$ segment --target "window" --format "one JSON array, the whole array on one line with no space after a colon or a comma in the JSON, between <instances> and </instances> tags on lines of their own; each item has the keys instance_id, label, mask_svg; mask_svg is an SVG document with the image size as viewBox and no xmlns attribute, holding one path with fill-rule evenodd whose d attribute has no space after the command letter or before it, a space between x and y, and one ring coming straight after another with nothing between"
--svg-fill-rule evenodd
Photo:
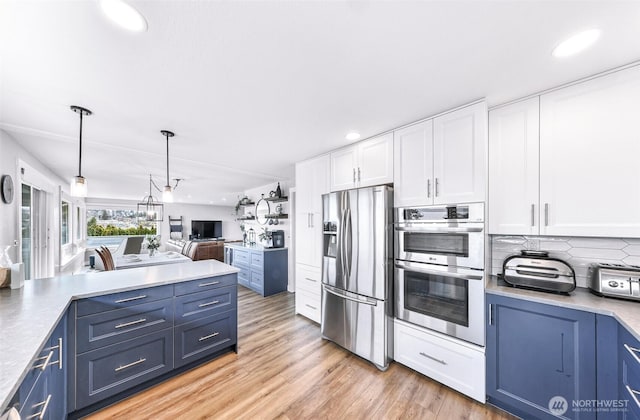
<instances>
[{"instance_id":1,"label":"window","mask_svg":"<svg viewBox=\"0 0 640 420\"><path fill-rule=\"evenodd\" d=\"M75 216L74 229L76 233L75 237L76 237L77 241L82 239L82 234L81 223L82 219L81 214L81 209L80 207L76 207L76 212Z\"/></svg>"},{"instance_id":2,"label":"window","mask_svg":"<svg viewBox=\"0 0 640 420\"><path fill-rule=\"evenodd\" d=\"M70 203L66 201L62 201L61 206L61 244L65 245L70 243L70 214L71 216L70 207Z\"/></svg>"},{"instance_id":3,"label":"window","mask_svg":"<svg viewBox=\"0 0 640 420\"><path fill-rule=\"evenodd\" d=\"M157 235L157 222L139 221L137 213L135 209L120 208L91 208L86 210L87 230L87 247L97 247L101 245L108 246L116 246L121 243L124 236Z\"/></svg>"}]
</instances>

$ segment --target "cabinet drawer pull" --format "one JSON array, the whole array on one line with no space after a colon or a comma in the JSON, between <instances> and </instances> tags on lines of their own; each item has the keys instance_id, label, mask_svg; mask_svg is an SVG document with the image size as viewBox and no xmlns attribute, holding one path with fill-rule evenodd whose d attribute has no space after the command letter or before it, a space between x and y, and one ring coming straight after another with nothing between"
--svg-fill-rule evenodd
<instances>
[{"instance_id":1,"label":"cabinet drawer pull","mask_svg":"<svg viewBox=\"0 0 640 420\"><path fill-rule=\"evenodd\" d=\"M116 300L115 303L123 303L138 300L143 299L147 297L147 295L142 295L134 297L124 299Z\"/></svg>"},{"instance_id":2,"label":"cabinet drawer pull","mask_svg":"<svg viewBox=\"0 0 640 420\"><path fill-rule=\"evenodd\" d=\"M355 185L356 181L356 170L357 169L353 168L353 182Z\"/></svg>"},{"instance_id":3,"label":"cabinet drawer pull","mask_svg":"<svg viewBox=\"0 0 640 420\"><path fill-rule=\"evenodd\" d=\"M531 204L531 225L532 227L535 226L535 204Z\"/></svg>"},{"instance_id":4,"label":"cabinet drawer pull","mask_svg":"<svg viewBox=\"0 0 640 420\"><path fill-rule=\"evenodd\" d=\"M635 390L633 389L628 385L626 385L627 392L628 392L635 402L638 407L640 408L640 401L638 398L639 395L640 397L640 391Z\"/></svg>"},{"instance_id":5,"label":"cabinet drawer pull","mask_svg":"<svg viewBox=\"0 0 640 420\"><path fill-rule=\"evenodd\" d=\"M545 226L548 226L549 222L549 204L547 203L545 203L544 211L545 219Z\"/></svg>"},{"instance_id":6,"label":"cabinet drawer pull","mask_svg":"<svg viewBox=\"0 0 640 420\"><path fill-rule=\"evenodd\" d=\"M317 283L317 280L315 279L310 278L306 277L305 278L305 279L315 283Z\"/></svg>"},{"instance_id":7,"label":"cabinet drawer pull","mask_svg":"<svg viewBox=\"0 0 640 420\"><path fill-rule=\"evenodd\" d=\"M137 320L125 323L119 324L114 327L117 329L122 328L138 324L146 322L147 319L146 318L142 318Z\"/></svg>"},{"instance_id":8,"label":"cabinet drawer pull","mask_svg":"<svg viewBox=\"0 0 640 420\"><path fill-rule=\"evenodd\" d=\"M58 350L58 360L51 362L50 365L58 364L59 365L59 369L62 369L63 349L63 340L61 336L59 339L58 337L58 345L54 346L44 349L45 351L50 350Z\"/></svg>"},{"instance_id":9,"label":"cabinet drawer pull","mask_svg":"<svg viewBox=\"0 0 640 420\"><path fill-rule=\"evenodd\" d=\"M218 333L220 332L216 332L199 338L200 343L201 342L214 337L220 334Z\"/></svg>"},{"instance_id":10,"label":"cabinet drawer pull","mask_svg":"<svg viewBox=\"0 0 640 420\"><path fill-rule=\"evenodd\" d=\"M436 177L435 180L435 197L438 197L439 193L439 178Z\"/></svg>"},{"instance_id":11,"label":"cabinet drawer pull","mask_svg":"<svg viewBox=\"0 0 640 420\"><path fill-rule=\"evenodd\" d=\"M438 359L422 352L418 353L422 356L439 363L443 365L447 365L447 364L444 360Z\"/></svg>"},{"instance_id":12,"label":"cabinet drawer pull","mask_svg":"<svg viewBox=\"0 0 640 420\"><path fill-rule=\"evenodd\" d=\"M361 180L361 170L359 166L357 172L358 172L358 176L357 178L359 183Z\"/></svg>"},{"instance_id":13,"label":"cabinet drawer pull","mask_svg":"<svg viewBox=\"0 0 640 420\"><path fill-rule=\"evenodd\" d=\"M640 349L632 347L627 344L624 344L624 346L627 350L640 365L640 358L639 353L640 355Z\"/></svg>"},{"instance_id":14,"label":"cabinet drawer pull","mask_svg":"<svg viewBox=\"0 0 640 420\"><path fill-rule=\"evenodd\" d=\"M221 282L217 281L212 281L214 282L202 283L197 286L199 287L205 287L219 284Z\"/></svg>"},{"instance_id":15,"label":"cabinet drawer pull","mask_svg":"<svg viewBox=\"0 0 640 420\"><path fill-rule=\"evenodd\" d=\"M140 359L136 361L119 367L115 369L115 372L119 372L120 371L137 365L143 363L148 359L144 358L140 358Z\"/></svg>"},{"instance_id":16,"label":"cabinet drawer pull","mask_svg":"<svg viewBox=\"0 0 640 420\"><path fill-rule=\"evenodd\" d=\"M41 420L43 420L44 417L48 408L52 395L50 394L49 394L46 399L46 400L40 403L33 405L33 407L36 407L43 406L42 410L39 412L25 418L25 420L38 418L36 419Z\"/></svg>"},{"instance_id":17,"label":"cabinet drawer pull","mask_svg":"<svg viewBox=\"0 0 640 420\"><path fill-rule=\"evenodd\" d=\"M314 310L317 310L317 307L311 306L313 305L306 304L304 305Z\"/></svg>"},{"instance_id":18,"label":"cabinet drawer pull","mask_svg":"<svg viewBox=\"0 0 640 420\"><path fill-rule=\"evenodd\" d=\"M200 304L197 306L201 308L203 307L206 307L212 305L218 304L220 302L217 300L214 301Z\"/></svg>"},{"instance_id":19,"label":"cabinet drawer pull","mask_svg":"<svg viewBox=\"0 0 640 420\"><path fill-rule=\"evenodd\" d=\"M50 361L53 355L53 350L51 350L48 354L47 356L40 357L35 360L43 360L44 358L44 362L40 364L33 366L33 369L41 369L43 372L49 364Z\"/></svg>"},{"instance_id":20,"label":"cabinet drawer pull","mask_svg":"<svg viewBox=\"0 0 640 420\"><path fill-rule=\"evenodd\" d=\"M429 179L427 179L427 198L430 198L431 196L431 180Z\"/></svg>"}]
</instances>

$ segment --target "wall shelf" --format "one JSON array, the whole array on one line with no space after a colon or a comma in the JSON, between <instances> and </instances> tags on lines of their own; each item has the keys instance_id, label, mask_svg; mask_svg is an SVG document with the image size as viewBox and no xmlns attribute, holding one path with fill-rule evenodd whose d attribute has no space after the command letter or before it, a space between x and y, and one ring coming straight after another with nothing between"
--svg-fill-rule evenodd
<instances>
[{"instance_id":1,"label":"wall shelf","mask_svg":"<svg viewBox=\"0 0 640 420\"><path fill-rule=\"evenodd\" d=\"M241 203L237 206L241 207L254 206L255 204L256 203L252 201L250 202L245 203Z\"/></svg>"},{"instance_id":2,"label":"wall shelf","mask_svg":"<svg viewBox=\"0 0 640 420\"><path fill-rule=\"evenodd\" d=\"M284 202L288 201L288 197L284 196L282 197L264 197L265 201L274 202Z\"/></svg>"},{"instance_id":3,"label":"wall shelf","mask_svg":"<svg viewBox=\"0 0 640 420\"><path fill-rule=\"evenodd\" d=\"M255 220L255 216L251 215L252 216L240 216L235 219L238 221L251 220Z\"/></svg>"},{"instance_id":4,"label":"wall shelf","mask_svg":"<svg viewBox=\"0 0 640 420\"><path fill-rule=\"evenodd\" d=\"M288 218L288 214L268 214L264 216L267 219L286 219Z\"/></svg>"}]
</instances>

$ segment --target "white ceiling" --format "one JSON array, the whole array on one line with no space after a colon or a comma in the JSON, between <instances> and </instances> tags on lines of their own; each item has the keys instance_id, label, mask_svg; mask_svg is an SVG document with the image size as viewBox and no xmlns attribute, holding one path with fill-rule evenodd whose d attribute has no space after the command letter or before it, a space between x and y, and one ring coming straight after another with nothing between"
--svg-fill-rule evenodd
<instances>
[{"instance_id":1,"label":"white ceiling","mask_svg":"<svg viewBox=\"0 0 640 420\"><path fill-rule=\"evenodd\" d=\"M239 191L293 176L293 163L347 144L343 136L352 129L367 137L484 96L494 105L640 59L640 1L246 1L130 1L146 18L150 27L146 33L127 33L104 19L97 1L0 0L0 126L62 178L69 179L77 172L78 116L68 109L71 104L85 106L95 113L85 120L83 168L91 197L140 199L148 189L147 178L151 172L161 186L165 181L165 144L160 129L170 129L177 134L171 141L171 177L185 178L175 195L178 201L210 204L233 204ZM559 41L578 31L595 27L602 29L601 40L582 55L562 60L551 57L551 50Z\"/></svg>"}]
</instances>

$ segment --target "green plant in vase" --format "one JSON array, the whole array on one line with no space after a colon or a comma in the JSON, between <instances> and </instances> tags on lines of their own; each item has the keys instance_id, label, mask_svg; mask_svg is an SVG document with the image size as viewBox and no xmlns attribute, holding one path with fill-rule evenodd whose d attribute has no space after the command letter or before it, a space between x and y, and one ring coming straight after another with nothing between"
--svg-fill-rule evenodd
<instances>
[{"instance_id":1,"label":"green plant in vase","mask_svg":"<svg viewBox=\"0 0 640 420\"><path fill-rule=\"evenodd\" d=\"M272 232L265 228L262 228L262 233L259 234L259 239L264 242L265 242L267 246L270 246L272 238Z\"/></svg>"},{"instance_id":2,"label":"green plant in vase","mask_svg":"<svg viewBox=\"0 0 640 420\"><path fill-rule=\"evenodd\" d=\"M147 248L149 251L149 256L152 257L160 246L160 236L158 235L156 236L147 236L146 239L147 244Z\"/></svg>"}]
</instances>

